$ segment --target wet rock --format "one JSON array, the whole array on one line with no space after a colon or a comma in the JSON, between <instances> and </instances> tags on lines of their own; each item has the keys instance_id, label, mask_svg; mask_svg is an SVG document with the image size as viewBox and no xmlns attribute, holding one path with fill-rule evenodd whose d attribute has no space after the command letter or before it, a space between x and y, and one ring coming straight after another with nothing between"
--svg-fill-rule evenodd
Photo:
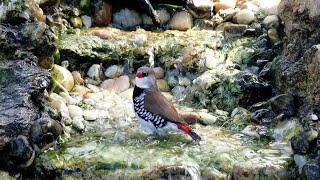
<instances>
[{"instance_id":1,"label":"wet rock","mask_svg":"<svg viewBox=\"0 0 320 180\"><path fill-rule=\"evenodd\" d=\"M83 84L84 82L84 81L81 74L77 71L73 71L72 74L75 84Z\"/></svg>"},{"instance_id":2,"label":"wet rock","mask_svg":"<svg viewBox=\"0 0 320 180\"><path fill-rule=\"evenodd\" d=\"M253 12L252 11L247 9L242 9L244 10L241 10L234 15L236 16L233 16L233 22L240 24L250 24L255 20L255 16Z\"/></svg>"},{"instance_id":3,"label":"wet rock","mask_svg":"<svg viewBox=\"0 0 320 180\"><path fill-rule=\"evenodd\" d=\"M51 68L51 73L53 80L62 85L67 91L71 91L74 85L74 80L72 75L70 71L69 71L65 68L61 66L54 64L52 70Z\"/></svg>"},{"instance_id":4,"label":"wet rock","mask_svg":"<svg viewBox=\"0 0 320 180\"><path fill-rule=\"evenodd\" d=\"M268 33L268 36L272 44L274 44L280 41L280 40L277 30L274 28L270 28L272 29L269 29L267 33Z\"/></svg>"},{"instance_id":5,"label":"wet rock","mask_svg":"<svg viewBox=\"0 0 320 180\"><path fill-rule=\"evenodd\" d=\"M276 15L270 15L266 17L265 17L263 21L263 25L267 28L269 29L272 28L278 28L279 26L279 17Z\"/></svg>"},{"instance_id":6,"label":"wet rock","mask_svg":"<svg viewBox=\"0 0 320 180\"><path fill-rule=\"evenodd\" d=\"M258 102L268 99L271 96L272 92L272 88L270 84L261 80L256 76L250 73L246 72L237 75L238 79L238 82L244 95L244 96L241 100L240 98L239 104L247 105L251 105Z\"/></svg>"},{"instance_id":7,"label":"wet rock","mask_svg":"<svg viewBox=\"0 0 320 180\"><path fill-rule=\"evenodd\" d=\"M185 77L183 77L179 76L178 79L178 84L181 86L185 86L186 87L191 85L191 80L189 78Z\"/></svg>"},{"instance_id":8,"label":"wet rock","mask_svg":"<svg viewBox=\"0 0 320 180\"><path fill-rule=\"evenodd\" d=\"M88 76L92 79L98 81L102 80L101 79L102 72L101 67L99 64L93 64L89 69L87 73Z\"/></svg>"},{"instance_id":9,"label":"wet rock","mask_svg":"<svg viewBox=\"0 0 320 180\"><path fill-rule=\"evenodd\" d=\"M294 152L298 154L304 154L309 153L315 150L316 148L315 149L318 133L317 131L311 130L312 131L304 132L302 136L297 136L292 138L291 141L291 145Z\"/></svg>"},{"instance_id":10,"label":"wet rock","mask_svg":"<svg viewBox=\"0 0 320 180\"><path fill-rule=\"evenodd\" d=\"M112 5L108 2L110 1L95 1L94 4L94 21L95 25L100 26L106 26L111 22L112 14Z\"/></svg>"},{"instance_id":11,"label":"wet rock","mask_svg":"<svg viewBox=\"0 0 320 180\"><path fill-rule=\"evenodd\" d=\"M82 15L81 18L82 21L84 26L87 28L90 28L92 25L92 18L91 17L86 15Z\"/></svg>"},{"instance_id":12,"label":"wet rock","mask_svg":"<svg viewBox=\"0 0 320 180\"><path fill-rule=\"evenodd\" d=\"M69 113L71 118L74 119L76 117L83 117L83 109L78 106L74 105L69 105L68 107Z\"/></svg>"},{"instance_id":13,"label":"wet rock","mask_svg":"<svg viewBox=\"0 0 320 180\"><path fill-rule=\"evenodd\" d=\"M295 111L294 102L294 100L292 96L286 94L283 94L279 95L270 99L269 101L273 112L275 112L277 115L282 114L286 116L286 117L290 117L290 116L294 115Z\"/></svg>"},{"instance_id":14,"label":"wet rock","mask_svg":"<svg viewBox=\"0 0 320 180\"><path fill-rule=\"evenodd\" d=\"M82 28L83 24L82 25L82 21L80 17L71 17L70 20L71 23L74 28Z\"/></svg>"},{"instance_id":15,"label":"wet rock","mask_svg":"<svg viewBox=\"0 0 320 180\"><path fill-rule=\"evenodd\" d=\"M273 112L267 109L261 109L256 111L252 114L251 119L258 124L263 125L272 125L270 124L274 121L275 115Z\"/></svg>"},{"instance_id":16,"label":"wet rock","mask_svg":"<svg viewBox=\"0 0 320 180\"><path fill-rule=\"evenodd\" d=\"M142 23L142 20L140 16L136 11L125 8L126 9L121 9L121 10L113 14L113 24L114 24L122 28L127 29L133 29L138 26Z\"/></svg>"},{"instance_id":17,"label":"wet rock","mask_svg":"<svg viewBox=\"0 0 320 180\"><path fill-rule=\"evenodd\" d=\"M299 172L301 174L303 166L306 164L306 157L302 155L296 154L295 153L294 158L293 156L296 166L298 166Z\"/></svg>"},{"instance_id":18,"label":"wet rock","mask_svg":"<svg viewBox=\"0 0 320 180\"><path fill-rule=\"evenodd\" d=\"M302 126L297 119L292 119L294 120L288 120L281 122L279 122L273 131L273 137L277 142L284 141L290 141L292 137L297 137L302 134L304 130Z\"/></svg>"},{"instance_id":19,"label":"wet rock","mask_svg":"<svg viewBox=\"0 0 320 180\"><path fill-rule=\"evenodd\" d=\"M156 79L163 79L164 77L164 73L165 75L164 69L160 67L156 67L154 68L153 69L153 70L155 74Z\"/></svg>"},{"instance_id":20,"label":"wet rock","mask_svg":"<svg viewBox=\"0 0 320 180\"><path fill-rule=\"evenodd\" d=\"M236 4L236 0L219 0L219 1L215 3L215 11L216 13L220 11L218 10L224 9L235 8Z\"/></svg>"},{"instance_id":21,"label":"wet rock","mask_svg":"<svg viewBox=\"0 0 320 180\"><path fill-rule=\"evenodd\" d=\"M179 30L184 31L192 28L193 24L193 20L191 15L187 12L186 11L182 11L174 14L169 23L169 28L175 30Z\"/></svg>"},{"instance_id":22,"label":"wet rock","mask_svg":"<svg viewBox=\"0 0 320 180\"><path fill-rule=\"evenodd\" d=\"M171 87L176 87L174 86L178 85L178 81L176 77L172 76L169 76L167 82L168 80L168 85Z\"/></svg>"},{"instance_id":23,"label":"wet rock","mask_svg":"<svg viewBox=\"0 0 320 180\"><path fill-rule=\"evenodd\" d=\"M231 37L237 37L242 36L244 35L246 30L248 27L247 25L241 24L235 24L229 23L224 26L224 30L230 38Z\"/></svg>"},{"instance_id":24,"label":"wet rock","mask_svg":"<svg viewBox=\"0 0 320 180\"><path fill-rule=\"evenodd\" d=\"M123 69L119 66L115 65L111 65L113 66L108 67L104 73L106 77L111 78L113 78L121 76L123 72Z\"/></svg>"},{"instance_id":25,"label":"wet rock","mask_svg":"<svg viewBox=\"0 0 320 180\"><path fill-rule=\"evenodd\" d=\"M162 79L158 79L157 82L156 81L158 87L160 91L167 92L170 90L169 86L166 80Z\"/></svg>"},{"instance_id":26,"label":"wet rock","mask_svg":"<svg viewBox=\"0 0 320 180\"><path fill-rule=\"evenodd\" d=\"M320 178L320 169L319 160L320 162L319 154L318 156L315 160L311 160L304 165L302 169L301 177L307 180L315 180Z\"/></svg>"}]
</instances>

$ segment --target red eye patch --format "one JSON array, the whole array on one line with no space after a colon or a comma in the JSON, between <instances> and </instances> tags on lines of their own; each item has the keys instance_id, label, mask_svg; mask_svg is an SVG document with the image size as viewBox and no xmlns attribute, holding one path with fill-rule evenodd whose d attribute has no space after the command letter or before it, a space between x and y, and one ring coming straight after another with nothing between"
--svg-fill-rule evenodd
<instances>
[{"instance_id":1,"label":"red eye patch","mask_svg":"<svg viewBox=\"0 0 320 180\"><path fill-rule=\"evenodd\" d=\"M140 71L137 71L136 75L137 76L135 77L142 78L144 73Z\"/></svg>"}]
</instances>

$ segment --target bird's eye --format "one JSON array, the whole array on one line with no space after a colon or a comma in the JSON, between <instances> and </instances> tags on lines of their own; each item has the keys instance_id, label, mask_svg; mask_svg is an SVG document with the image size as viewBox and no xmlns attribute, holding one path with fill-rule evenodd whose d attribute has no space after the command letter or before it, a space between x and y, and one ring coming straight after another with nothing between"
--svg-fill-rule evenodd
<instances>
[{"instance_id":1,"label":"bird's eye","mask_svg":"<svg viewBox=\"0 0 320 180\"><path fill-rule=\"evenodd\" d=\"M148 76L148 73L143 73L142 76L144 77Z\"/></svg>"}]
</instances>

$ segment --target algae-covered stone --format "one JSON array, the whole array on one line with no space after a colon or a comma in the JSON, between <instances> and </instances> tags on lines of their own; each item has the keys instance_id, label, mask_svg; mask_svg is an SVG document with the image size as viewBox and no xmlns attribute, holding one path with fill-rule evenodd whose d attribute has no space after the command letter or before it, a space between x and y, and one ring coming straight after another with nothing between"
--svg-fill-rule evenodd
<instances>
[{"instance_id":1,"label":"algae-covered stone","mask_svg":"<svg viewBox=\"0 0 320 180\"><path fill-rule=\"evenodd\" d=\"M72 75L70 71L69 71L65 68L61 66L54 64L51 70L51 73L53 80L61 84L67 91L71 91L74 85L74 80Z\"/></svg>"},{"instance_id":2,"label":"algae-covered stone","mask_svg":"<svg viewBox=\"0 0 320 180\"><path fill-rule=\"evenodd\" d=\"M302 134L304 130L301 124L300 125L297 119L292 119L294 120L289 120L278 123L278 125L274 128L273 133L274 133L273 136L276 141L290 141L292 137L296 137Z\"/></svg>"}]
</instances>

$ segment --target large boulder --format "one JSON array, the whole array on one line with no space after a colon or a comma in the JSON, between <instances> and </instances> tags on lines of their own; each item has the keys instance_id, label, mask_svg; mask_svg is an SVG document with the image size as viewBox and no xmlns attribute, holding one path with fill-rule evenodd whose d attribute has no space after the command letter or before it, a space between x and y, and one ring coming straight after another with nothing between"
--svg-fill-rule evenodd
<instances>
[{"instance_id":1,"label":"large boulder","mask_svg":"<svg viewBox=\"0 0 320 180\"><path fill-rule=\"evenodd\" d=\"M49 70L38 66L46 63L42 63L50 58L55 50L54 39L53 33L47 25L38 21L37 15L40 8L33 8L36 2L32 1L16 1L10 5L10 8L6 8L9 4L5 3L1 16L2 23L0 27L0 99L0 168L2 168L13 171L17 168L24 168L31 165L35 157L35 150L45 146L55 140L61 133L61 127L58 121L59 117L53 111L47 108L43 99L45 88L50 84L50 75Z\"/></svg>"},{"instance_id":2,"label":"large boulder","mask_svg":"<svg viewBox=\"0 0 320 180\"><path fill-rule=\"evenodd\" d=\"M320 103L320 95L319 91L320 81L320 54L319 50L320 46L320 32L319 28L320 24L320 11L318 10L320 6L320 2L315 0L298 1L292 0L281 1L279 8L279 15L284 24L285 31L287 38L286 46L283 52L282 57L273 63L273 67L277 84L285 93L293 95L308 104L314 105Z\"/></svg>"}]
</instances>

